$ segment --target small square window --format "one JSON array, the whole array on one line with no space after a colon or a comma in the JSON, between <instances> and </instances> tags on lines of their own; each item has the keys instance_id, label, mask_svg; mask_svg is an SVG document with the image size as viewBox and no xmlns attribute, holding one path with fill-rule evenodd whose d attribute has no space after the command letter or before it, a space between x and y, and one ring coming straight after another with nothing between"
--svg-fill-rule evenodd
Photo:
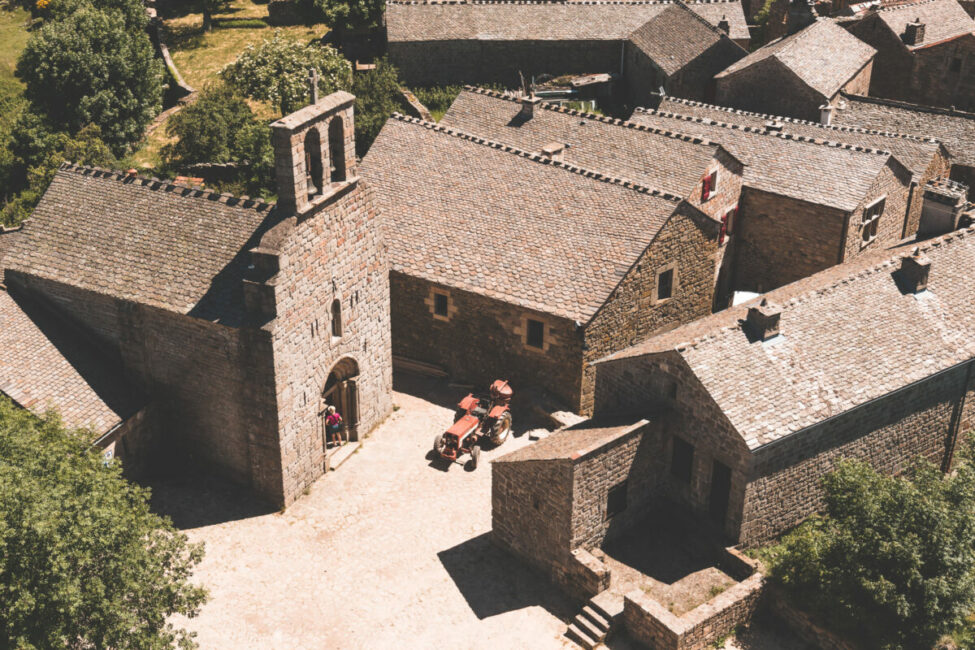
<instances>
[{"instance_id":1,"label":"small square window","mask_svg":"<svg viewBox=\"0 0 975 650\"><path fill-rule=\"evenodd\" d=\"M950 63L949 70L952 72L960 72L962 65L962 59L959 57L953 57Z\"/></svg>"},{"instance_id":2,"label":"small square window","mask_svg":"<svg viewBox=\"0 0 975 650\"><path fill-rule=\"evenodd\" d=\"M671 470L671 474L681 482L689 484L691 481L694 451L694 446L680 438L675 436L673 442Z\"/></svg>"},{"instance_id":3,"label":"small square window","mask_svg":"<svg viewBox=\"0 0 975 650\"><path fill-rule=\"evenodd\" d=\"M625 510L627 505L627 481L625 480L609 488L608 492L606 514L607 520Z\"/></svg>"},{"instance_id":4,"label":"small square window","mask_svg":"<svg viewBox=\"0 0 975 650\"><path fill-rule=\"evenodd\" d=\"M533 347L541 349L544 348L544 324L540 321L531 319L527 319L527 332L526 341L527 345Z\"/></svg>"},{"instance_id":5,"label":"small square window","mask_svg":"<svg viewBox=\"0 0 975 650\"><path fill-rule=\"evenodd\" d=\"M667 269L659 274L657 280L657 301L664 300L671 298L673 290L673 283L674 269Z\"/></svg>"},{"instance_id":6,"label":"small square window","mask_svg":"<svg viewBox=\"0 0 975 650\"><path fill-rule=\"evenodd\" d=\"M448 297L446 294L438 293L434 293L434 314L443 317L448 317Z\"/></svg>"}]
</instances>

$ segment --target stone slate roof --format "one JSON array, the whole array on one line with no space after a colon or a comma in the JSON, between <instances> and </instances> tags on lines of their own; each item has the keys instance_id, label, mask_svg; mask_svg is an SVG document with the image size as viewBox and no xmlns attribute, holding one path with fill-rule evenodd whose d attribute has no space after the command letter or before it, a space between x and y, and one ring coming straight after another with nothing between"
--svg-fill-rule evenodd
<instances>
[{"instance_id":1,"label":"stone slate roof","mask_svg":"<svg viewBox=\"0 0 975 650\"><path fill-rule=\"evenodd\" d=\"M20 238L21 229L5 229L0 225L0 285L4 285L4 267L3 260L7 251L11 248L16 240Z\"/></svg>"},{"instance_id":2,"label":"stone slate roof","mask_svg":"<svg viewBox=\"0 0 975 650\"><path fill-rule=\"evenodd\" d=\"M557 431L543 439L493 460L492 463L503 463L529 461L562 460L575 460L588 454L619 438L623 437L648 424L648 420L632 418L628 420L591 419Z\"/></svg>"},{"instance_id":3,"label":"stone slate roof","mask_svg":"<svg viewBox=\"0 0 975 650\"><path fill-rule=\"evenodd\" d=\"M556 142L569 146L563 152L564 161L589 169L595 169L677 194L686 198L701 179L720 146L700 137L652 129L647 126L581 112L547 103L539 103L532 119L525 121L516 119L521 107L517 98L512 95L469 88L460 93L440 122L442 125L473 133L529 151L538 152L547 145Z\"/></svg>"},{"instance_id":4,"label":"stone slate roof","mask_svg":"<svg viewBox=\"0 0 975 650\"><path fill-rule=\"evenodd\" d=\"M663 129L696 134L717 142L744 163L744 184L752 188L846 211L853 211L864 198L878 175L892 157L889 152L835 141L785 133L767 133L762 128L732 124L707 118L682 115L668 112L637 109L630 120Z\"/></svg>"},{"instance_id":5,"label":"stone slate roof","mask_svg":"<svg viewBox=\"0 0 975 650\"><path fill-rule=\"evenodd\" d=\"M384 127L360 166L360 176L368 182L387 224L391 269L408 275L584 323L589 321L681 203L679 197L563 163L555 163L510 146L465 134L460 131L396 114Z\"/></svg>"},{"instance_id":6,"label":"stone slate roof","mask_svg":"<svg viewBox=\"0 0 975 650\"><path fill-rule=\"evenodd\" d=\"M877 50L858 39L829 19L820 19L799 32L773 41L733 64L715 76L716 79L725 78L766 59L773 58L791 71L806 84L827 98L832 97L871 60Z\"/></svg>"},{"instance_id":7,"label":"stone slate roof","mask_svg":"<svg viewBox=\"0 0 975 650\"><path fill-rule=\"evenodd\" d=\"M120 369L101 354L78 332L46 310L26 298L16 297L0 289L0 390L22 407L42 415L49 407L57 409L68 427L90 427L96 439L138 411L143 403L141 397L132 392Z\"/></svg>"},{"instance_id":8,"label":"stone slate roof","mask_svg":"<svg viewBox=\"0 0 975 650\"><path fill-rule=\"evenodd\" d=\"M677 2L659 13L629 36L629 40L655 63L667 76L675 74L716 44L723 38L727 38L726 34L692 10L684 2ZM742 57L746 55L746 51L740 47Z\"/></svg>"},{"instance_id":9,"label":"stone slate roof","mask_svg":"<svg viewBox=\"0 0 975 650\"><path fill-rule=\"evenodd\" d=\"M667 352L680 354L752 450L907 386L975 356L975 226L922 243L919 250L932 261L927 290L916 295L900 291L892 275L909 249L903 246L897 254L884 250L824 271L766 294L763 298L781 307L780 335L764 342L751 342L741 327L748 308L762 298L731 308L666 333L606 358L613 359Z\"/></svg>"},{"instance_id":10,"label":"stone slate roof","mask_svg":"<svg viewBox=\"0 0 975 650\"><path fill-rule=\"evenodd\" d=\"M504 41L549 40L625 40L631 33L672 4L672 0L655 0L624 2L591 1L580 2L490 2L459 0L448 2L389 2L386 7L387 38L389 42L460 40ZM705 0L688 3L693 11L715 26L725 15L730 25L730 39L748 40L749 34L740 0Z\"/></svg>"},{"instance_id":11,"label":"stone slate roof","mask_svg":"<svg viewBox=\"0 0 975 650\"><path fill-rule=\"evenodd\" d=\"M911 50L918 50L968 34L975 33L975 22L956 0L926 0L921 2L883 7L877 10L876 15L898 38L905 33L906 25L916 19L925 24L925 33L923 41L917 45L912 46L904 45Z\"/></svg>"},{"instance_id":12,"label":"stone slate roof","mask_svg":"<svg viewBox=\"0 0 975 650\"><path fill-rule=\"evenodd\" d=\"M271 205L115 172L65 165L60 169L15 243L4 259L4 267L114 297L229 324L238 324L243 310L240 279L243 268L243 251L269 218Z\"/></svg>"},{"instance_id":13,"label":"stone slate roof","mask_svg":"<svg viewBox=\"0 0 975 650\"><path fill-rule=\"evenodd\" d=\"M952 163L975 167L975 113L926 106L897 101L844 94L845 107L833 112L833 122L873 129L887 129L924 136L934 136L944 143L952 157Z\"/></svg>"},{"instance_id":14,"label":"stone slate roof","mask_svg":"<svg viewBox=\"0 0 975 650\"><path fill-rule=\"evenodd\" d=\"M824 125L814 122L788 117L756 113L689 100L664 96L657 110L711 119L738 125L762 128L770 121L782 122L784 132L820 139L841 140L845 143L889 151L919 179L937 154L946 152L942 144L933 138L852 126Z\"/></svg>"}]
</instances>

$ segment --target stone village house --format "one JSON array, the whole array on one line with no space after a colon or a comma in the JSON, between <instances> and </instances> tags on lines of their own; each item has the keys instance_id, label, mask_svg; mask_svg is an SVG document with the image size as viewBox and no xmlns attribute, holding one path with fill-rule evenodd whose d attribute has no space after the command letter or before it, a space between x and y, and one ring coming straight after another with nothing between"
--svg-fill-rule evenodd
<instances>
[{"instance_id":1,"label":"stone village house","mask_svg":"<svg viewBox=\"0 0 975 650\"><path fill-rule=\"evenodd\" d=\"M734 543L752 547L786 531L823 506L819 480L839 458L859 458L888 473L900 473L919 455L948 471L960 437L975 428L975 287L970 276L975 265L975 226L911 247L879 251L775 290L759 298L680 327L597 361L594 418L495 460L492 465L492 539L545 572L571 592L591 597L604 586L606 569L589 551L623 535L665 501L696 513L702 532L711 531Z\"/></svg>"},{"instance_id":2,"label":"stone village house","mask_svg":"<svg viewBox=\"0 0 975 650\"><path fill-rule=\"evenodd\" d=\"M781 122L771 121L761 127L657 110L636 109L630 120L656 128L698 135L723 146L746 165L735 233L732 288L737 291L767 291L914 235L915 224L909 222L912 172L888 151L835 139L788 133Z\"/></svg>"},{"instance_id":3,"label":"stone village house","mask_svg":"<svg viewBox=\"0 0 975 650\"><path fill-rule=\"evenodd\" d=\"M682 192L673 193L646 185L643 180L616 176L616 169L589 168L558 152L523 149L442 125L395 115L385 126L362 163L362 175L376 191L376 201L388 225L393 349L396 355L441 366L456 378L482 385L500 376L511 381L516 391L522 386L539 387L575 411L588 412L592 404L592 361L661 329L711 313L717 272L721 261L721 215L733 209L740 189L741 163L713 144L668 135L677 150L687 154L686 167L671 180ZM703 200L702 185L714 171L722 178L715 192ZM599 153L580 147L580 158L596 163ZM526 100L527 110L536 110L534 100ZM538 107L539 118L549 110Z\"/></svg>"},{"instance_id":4,"label":"stone village house","mask_svg":"<svg viewBox=\"0 0 975 650\"><path fill-rule=\"evenodd\" d=\"M325 470L326 455L321 414L326 403L339 405L354 440L378 425L392 409L388 266L378 215L369 190L358 180L353 137L353 96L340 91L272 124L280 202L275 205L128 174L64 164L22 231L0 235L2 258L6 288L0 295L0 390L24 407L39 411L53 405L62 409L69 425L91 426L101 445L135 468L164 454L180 464L191 460L251 488L269 502L287 506Z\"/></svg>"},{"instance_id":5,"label":"stone village house","mask_svg":"<svg viewBox=\"0 0 975 650\"><path fill-rule=\"evenodd\" d=\"M926 137L935 137L943 142L950 156L950 178L971 187L975 185L975 113L863 96L845 94L833 105L832 118L833 124L855 126L885 131L892 131Z\"/></svg>"},{"instance_id":6,"label":"stone village house","mask_svg":"<svg viewBox=\"0 0 975 650\"><path fill-rule=\"evenodd\" d=\"M845 22L845 26L853 35L878 50L868 91L847 89L851 93L947 107L953 106L966 111L975 111L975 22L956 0L924 0L917 2L887 6L872 10Z\"/></svg>"},{"instance_id":7,"label":"stone village house","mask_svg":"<svg viewBox=\"0 0 975 650\"><path fill-rule=\"evenodd\" d=\"M822 19L795 33L770 42L715 75L715 100L717 104L746 110L785 115L802 119L819 120L820 107L833 101L841 91L865 94L870 86L875 50L851 35L831 20ZM672 93L690 99L702 98Z\"/></svg>"},{"instance_id":8,"label":"stone village house","mask_svg":"<svg viewBox=\"0 0 975 650\"><path fill-rule=\"evenodd\" d=\"M406 83L413 85L434 85L465 83L498 84L517 88L520 74L530 81L533 76L602 73L616 73L624 84L632 101L643 102L662 86L671 92L706 100L709 96L712 75L744 56L750 37L739 0L702 0L685 4L680 0L556 2L505 2L465 0L420 2L389 2L385 13L388 55Z\"/></svg>"}]
</instances>

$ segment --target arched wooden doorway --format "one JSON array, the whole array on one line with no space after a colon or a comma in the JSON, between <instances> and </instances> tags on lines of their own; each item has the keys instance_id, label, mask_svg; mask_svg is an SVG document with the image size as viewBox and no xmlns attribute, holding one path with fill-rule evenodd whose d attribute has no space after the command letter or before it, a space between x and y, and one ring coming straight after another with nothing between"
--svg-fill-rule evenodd
<instances>
[{"instance_id":1,"label":"arched wooden doorway","mask_svg":"<svg viewBox=\"0 0 975 650\"><path fill-rule=\"evenodd\" d=\"M326 381L321 397L319 416L323 447L328 449L328 439L325 421L328 406L334 406L345 422L344 439L351 442L358 441L357 429L359 418L358 389L358 377L359 371L357 362L349 357L345 357L334 365Z\"/></svg>"}]
</instances>

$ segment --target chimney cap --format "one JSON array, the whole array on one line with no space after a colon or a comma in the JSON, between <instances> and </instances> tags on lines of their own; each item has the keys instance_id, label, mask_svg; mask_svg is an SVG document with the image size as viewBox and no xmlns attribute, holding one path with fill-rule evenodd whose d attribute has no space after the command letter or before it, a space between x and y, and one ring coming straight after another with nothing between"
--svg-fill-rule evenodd
<instances>
[{"instance_id":1,"label":"chimney cap","mask_svg":"<svg viewBox=\"0 0 975 650\"><path fill-rule=\"evenodd\" d=\"M552 142L542 147L541 153L550 158L551 158L563 152L565 148L564 144L560 142Z\"/></svg>"},{"instance_id":2,"label":"chimney cap","mask_svg":"<svg viewBox=\"0 0 975 650\"><path fill-rule=\"evenodd\" d=\"M920 252L919 247L914 246L909 255L902 257L901 262L900 271L903 287L907 293L919 293L926 290L931 266L932 264L930 258Z\"/></svg>"},{"instance_id":3,"label":"chimney cap","mask_svg":"<svg viewBox=\"0 0 975 650\"><path fill-rule=\"evenodd\" d=\"M783 127L783 123L776 120L767 120L764 125L766 130L772 132L778 132L782 131Z\"/></svg>"}]
</instances>

